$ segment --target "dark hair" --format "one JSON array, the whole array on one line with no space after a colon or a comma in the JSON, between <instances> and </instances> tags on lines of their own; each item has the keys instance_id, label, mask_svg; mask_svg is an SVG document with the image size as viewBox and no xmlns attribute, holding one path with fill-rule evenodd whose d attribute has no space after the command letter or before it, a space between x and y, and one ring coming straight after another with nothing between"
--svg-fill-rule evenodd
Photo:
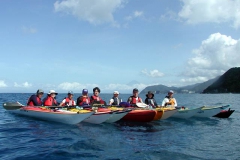
<instances>
[{"instance_id":1,"label":"dark hair","mask_svg":"<svg viewBox=\"0 0 240 160\"><path fill-rule=\"evenodd\" d=\"M136 91L138 92L138 90L139 89L135 88L134 87L133 92Z\"/></svg>"},{"instance_id":2,"label":"dark hair","mask_svg":"<svg viewBox=\"0 0 240 160\"><path fill-rule=\"evenodd\" d=\"M98 91L100 94L100 89L98 87L94 87L96 88L93 88L93 92L95 92L95 90L99 90Z\"/></svg>"}]
</instances>

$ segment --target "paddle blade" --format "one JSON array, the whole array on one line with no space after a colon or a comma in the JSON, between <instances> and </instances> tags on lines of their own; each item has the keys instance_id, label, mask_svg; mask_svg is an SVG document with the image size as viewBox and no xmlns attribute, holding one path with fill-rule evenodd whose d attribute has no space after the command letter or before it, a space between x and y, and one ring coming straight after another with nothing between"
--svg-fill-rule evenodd
<instances>
[{"instance_id":1,"label":"paddle blade","mask_svg":"<svg viewBox=\"0 0 240 160\"><path fill-rule=\"evenodd\" d=\"M141 108L146 108L148 105L144 103L136 103L137 106Z\"/></svg>"},{"instance_id":2,"label":"paddle blade","mask_svg":"<svg viewBox=\"0 0 240 160\"><path fill-rule=\"evenodd\" d=\"M21 108L23 105L18 102L7 102L3 103L3 108L7 110L15 110Z\"/></svg>"}]
</instances>

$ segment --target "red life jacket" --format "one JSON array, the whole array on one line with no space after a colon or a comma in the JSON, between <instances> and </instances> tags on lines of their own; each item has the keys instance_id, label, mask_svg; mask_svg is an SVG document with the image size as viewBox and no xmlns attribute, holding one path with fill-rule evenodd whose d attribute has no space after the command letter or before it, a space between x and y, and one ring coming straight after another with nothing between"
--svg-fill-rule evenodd
<instances>
[{"instance_id":1,"label":"red life jacket","mask_svg":"<svg viewBox=\"0 0 240 160\"><path fill-rule=\"evenodd\" d=\"M100 104L104 104L104 101L98 96L99 97L92 95L90 101L90 103L96 102L100 102Z\"/></svg>"},{"instance_id":2,"label":"red life jacket","mask_svg":"<svg viewBox=\"0 0 240 160\"><path fill-rule=\"evenodd\" d=\"M62 106L66 106L69 105L69 102L72 101L72 107L74 104L74 100L73 99L71 100L67 97L65 97L65 104L62 104Z\"/></svg>"},{"instance_id":3,"label":"red life jacket","mask_svg":"<svg viewBox=\"0 0 240 160\"><path fill-rule=\"evenodd\" d=\"M54 97L48 96L44 102L44 106L57 106L58 105L56 99L52 98Z\"/></svg>"},{"instance_id":4,"label":"red life jacket","mask_svg":"<svg viewBox=\"0 0 240 160\"><path fill-rule=\"evenodd\" d=\"M85 104L86 105L90 104L90 98L85 96L82 96L81 95L80 100L78 105L81 106Z\"/></svg>"},{"instance_id":5,"label":"red life jacket","mask_svg":"<svg viewBox=\"0 0 240 160\"><path fill-rule=\"evenodd\" d=\"M33 101L32 101L32 96L34 96L36 95L33 95L30 97L29 98L27 104L29 106L35 106ZM37 100L38 104L42 104L41 99L37 96L36 96Z\"/></svg>"},{"instance_id":6,"label":"red life jacket","mask_svg":"<svg viewBox=\"0 0 240 160\"><path fill-rule=\"evenodd\" d=\"M134 104L139 103L142 101L140 97L137 97L131 96L131 99L130 104Z\"/></svg>"}]
</instances>

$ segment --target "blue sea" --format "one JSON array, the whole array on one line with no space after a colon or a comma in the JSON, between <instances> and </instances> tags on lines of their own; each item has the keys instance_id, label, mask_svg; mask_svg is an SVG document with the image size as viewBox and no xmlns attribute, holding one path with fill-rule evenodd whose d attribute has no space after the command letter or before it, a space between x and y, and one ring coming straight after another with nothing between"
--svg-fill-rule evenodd
<instances>
[{"instance_id":1,"label":"blue sea","mask_svg":"<svg viewBox=\"0 0 240 160\"><path fill-rule=\"evenodd\" d=\"M19 160L23 159L32 160L50 159L59 160L91 159L112 160L144 160L173 159L182 160L189 159L193 160L206 159L214 159L219 160L232 159L240 159L240 124L239 126L240 114L239 110L240 104L240 94L174 94L179 106L184 106L189 108L193 108L205 105L210 106L223 105L230 104L235 111L229 118L225 119L217 118L213 117L209 118L191 118L187 120L170 118L165 120L146 123L130 123L122 122L110 124L104 124L95 125L82 122L76 125L69 125L30 118L9 113L0 106L0 160ZM0 103L18 101L24 105L31 94L11 93L0 93ZM156 94L155 98L159 105L165 96L164 94ZM100 94L103 99L107 101L113 96L110 94ZM125 102L131 94L120 94ZM60 101L67 95L65 94L59 94L56 99ZM75 94L75 99L81 94ZM146 95L140 95L144 100Z\"/></svg>"}]
</instances>

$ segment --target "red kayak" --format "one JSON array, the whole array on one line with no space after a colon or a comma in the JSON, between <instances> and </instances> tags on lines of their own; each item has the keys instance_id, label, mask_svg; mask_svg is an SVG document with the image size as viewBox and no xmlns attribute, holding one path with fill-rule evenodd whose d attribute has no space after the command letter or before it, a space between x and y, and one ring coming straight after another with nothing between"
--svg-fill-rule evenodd
<instances>
[{"instance_id":1,"label":"red kayak","mask_svg":"<svg viewBox=\"0 0 240 160\"><path fill-rule=\"evenodd\" d=\"M131 111L120 120L124 120L127 121L142 122L149 122L153 120L156 114L155 110L142 110L138 109L140 110L133 110Z\"/></svg>"}]
</instances>

